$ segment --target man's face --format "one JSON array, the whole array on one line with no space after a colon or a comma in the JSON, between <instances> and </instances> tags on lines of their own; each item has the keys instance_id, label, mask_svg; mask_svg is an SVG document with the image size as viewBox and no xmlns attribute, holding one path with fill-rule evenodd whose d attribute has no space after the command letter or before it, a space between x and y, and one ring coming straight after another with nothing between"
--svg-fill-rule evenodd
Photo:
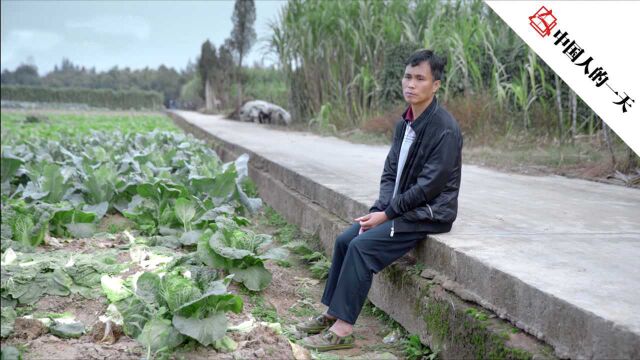
<instances>
[{"instance_id":1,"label":"man's face","mask_svg":"<svg viewBox=\"0 0 640 360\"><path fill-rule=\"evenodd\" d=\"M405 100L410 104L420 104L429 101L434 95L440 86L441 81L439 80L434 81L429 63L424 61L415 66L407 65L405 71L402 81L402 89Z\"/></svg>"}]
</instances>

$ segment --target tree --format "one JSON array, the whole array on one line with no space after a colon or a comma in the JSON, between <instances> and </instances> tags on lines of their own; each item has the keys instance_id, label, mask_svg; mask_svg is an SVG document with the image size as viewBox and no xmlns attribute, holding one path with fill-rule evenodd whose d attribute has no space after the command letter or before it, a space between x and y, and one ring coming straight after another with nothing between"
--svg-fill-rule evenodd
<instances>
[{"instance_id":1,"label":"tree","mask_svg":"<svg viewBox=\"0 0 640 360\"><path fill-rule=\"evenodd\" d=\"M9 72L3 73L3 83L11 84L24 85L39 85L41 81L39 77L37 68L35 65L27 64L20 64L12 74Z\"/></svg>"},{"instance_id":2,"label":"tree","mask_svg":"<svg viewBox=\"0 0 640 360\"><path fill-rule=\"evenodd\" d=\"M256 19L256 13L254 0L236 0L232 17L233 25L234 26L231 35L231 40L238 57L238 72L237 76L238 88L238 107L242 106L242 82L240 74L242 67L242 61L244 56L251 48L256 39L256 33L254 28L254 24Z\"/></svg>"},{"instance_id":3,"label":"tree","mask_svg":"<svg viewBox=\"0 0 640 360\"><path fill-rule=\"evenodd\" d=\"M218 67L220 75L217 82L218 92L225 107L229 105L229 100L228 91L232 83L232 75L234 72L234 66L233 47L231 39L226 39L225 43L219 47L218 54Z\"/></svg>"},{"instance_id":4,"label":"tree","mask_svg":"<svg viewBox=\"0 0 640 360\"><path fill-rule=\"evenodd\" d=\"M182 85L180 76L175 69L166 67L165 65L160 65L155 75L156 75L152 83L152 90L164 93L164 102L166 107L169 108L173 107L172 103L179 98L181 86Z\"/></svg>"},{"instance_id":5,"label":"tree","mask_svg":"<svg viewBox=\"0 0 640 360\"><path fill-rule=\"evenodd\" d=\"M215 100L213 83L215 82L217 62L216 49L208 39L202 44L201 53L198 63L198 71L203 83L204 89L205 108L207 112L217 111Z\"/></svg>"}]
</instances>

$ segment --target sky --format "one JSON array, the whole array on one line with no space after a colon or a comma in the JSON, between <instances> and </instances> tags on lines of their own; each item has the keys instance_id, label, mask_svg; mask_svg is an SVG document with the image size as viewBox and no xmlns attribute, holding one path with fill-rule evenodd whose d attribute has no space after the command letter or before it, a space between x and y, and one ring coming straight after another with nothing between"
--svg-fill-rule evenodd
<instances>
[{"instance_id":1,"label":"sky","mask_svg":"<svg viewBox=\"0 0 640 360\"><path fill-rule=\"evenodd\" d=\"M194 61L199 54L201 45L207 38L217 47L230 35L232 27L233 0L189 1L31 1L1 0L1 31L0 68L13 70L22 63L30 63L36 65L41 76L50 71L66 57L75 64L95 68L99 71L107 70L115 66L136 69L147 67L156 68L161 64L178 69L184 69L189 60ZM252 65L255 61L267 66L277 62L275 55L268 53L266 44L271 34L268 24L276 20L286 1L268 0L256 0L256 21L254 25L258 39L243 64Z\"/></svg>"}]
</instances>

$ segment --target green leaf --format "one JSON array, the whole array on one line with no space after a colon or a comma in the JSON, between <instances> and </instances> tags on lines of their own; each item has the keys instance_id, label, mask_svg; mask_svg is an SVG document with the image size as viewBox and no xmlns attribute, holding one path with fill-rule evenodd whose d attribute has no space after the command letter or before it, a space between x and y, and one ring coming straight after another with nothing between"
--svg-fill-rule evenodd
<instances>
[{"instance_id":1,"label":"green leaf","mask_svg":"<svg viewBox=\"0 0 640 360\"><path fill-rule=\"evenodd\" d=\"M228 262L227 259L218 254L212 250L209 244L209 240L213 232L208 228L203 234L203 236L199 239L196 253L199 260L203 263L213 268L226 268Z\"/></svg>"},{"instance_id":2,"label":"green leaf","mask_svg":"<svg viewBox=\"0 0 640 360\"><path fill-rule=\"evenodd\" d=\"M71 208L63 208L54 212L50 222L53 226L52 233L57 236L65 236L64 230L67 224L82 223L93 223L96 219L96 214L91 212L86 212L79 210Z\"/></svg>"},{"instance_id":3,"label":"green leaf","mask_svg":"<svg viewBox=\"0 0 640 360\"><path fill-rule=\"evenodd\" d=\"M194 218L196 214L196 208L195 204L187 199L183 198L180 198L175 201L175 209L174 207L176 217L181 221L184 227L185 232L191 229L191 222Z\"/></svg>"},{"instance_id":4,"label":"green leaf","mask_svg":"<svg viewBox=\"0 0 640 360\"><path fill-rule=\"evenodd\" d=\"M225 231L216 231L210 238L208 243L211 250L226 258L233 259L241 259L245 257L254 255L252 251L229 246L226 244L238 245L243 242L242 237L243 233L239 231L230 236L225 238Z\"/></svg>"},{"instance_id":5,"label":"green leaf","mask_svg":"<svg viewBox=\"0 0 640 360\"><path fill-rule=\"evenodd\" d=\"M107 212L109 208L109 202L105 201L99 203L98 204L92 205L85 204L82 209L85 212L91 213L95 213L96 215L97 220L100 220Z\"/></svg>"},{"instance_id":6,"label":"green leaf","mask_svg":"<svg viewBox=\"0 0 640 360\"><path fill-rule=\"evenodd\" d=\"M47 191L43 191L41 187L35 182L32 181L28 183L27 184L22 192L22 198L25 199L39 200L44 198L50 193Z\"/></svg>"},{"instance_id":7,"label":"green leaf","mask_svg":"<svg viewBox=\"0 0 640 360\"><path fill-rule=\"evenodd\" d=\"M272 274L266 269L262 263L257 264L244 268L232 268L228 271L234 274L234 281L242 282L247 289L254 291L260 291L266 288L270 283L272 279Z\"/></svg>"},{"instance_id":8,"label":"green leaf","mask_svg":"<svg viewBox=\"0 0 640 360\"><path fill-rule=\"evenodd\" d=\"M137 296L131 296L114 303L118 311L122 315L123 321L123 329L126 335L135 339L140 334L148 319L146 310L146 306Z\"/></svg>"},{"instance_id":9,"label":"green leaf","mask_svg":"<svg viewBox=\"0 0 640 360\"><path fill-rule=\"evenodd\" d=\"M84 184L86 191L86 198L88 203L93 204L97 204L110 201L113 197L115 193L115 185L118 176L117 171L114 166L114 164L107 163L94 170L90 167L86 167L87 178Z\"/></svg>"},{"instance_id":10,"label":"green leaf","mask_svg":"<svg viewBox=\"0 0 640 360\"><path fill-rule=\"evenodd\" d=\"M249 225L251 224L250 220L245 217L239 216L233 216L232 219L240 226L244 226Z\"/></svg>"},{"instance_id":11,"label":"green leaf","mask_svg":"<svg viewBox=\"0 0 640 360\"><path fill-rule=\"evenodd\" d=\"M42 190L49 193L45 198L47 202L52 203L56 203L61 201L65 193L70 186L66 183L60 167L55 164L46 164L42 176Z\"/></svg>"},{"instance_id":12,"label":"green leaf","mask_svg":"<svg viewBox=\"0 0 640 360\"><path fill-rule=\"evenodd\" d=\"M183 233L180 239L180 243L185 246L190 245L194 245L198 244L198 242L203 233L201 230L194 230Z\"/></svg>"},{"instance_id":13,"label":"green leaf","mask_svg":"<svg viewBox=\"0 0 640 360\"><path fill-rule=\"evenodd\" d=\"M8 346L3 346L1 350L1 355L0 355L2 360L22 360L22 355L21 353L16 347L7 345Z\"/></svg>"},{"instance_id":14,"label":"green leaf","mask_svg":"<svg viewBox=\"0 0 640 360\"><path fill-rule=\"evenodd\" d=\"M2 155L1 160L1 173L0 182L4 183L10 181L13 177L19 168L24 162L20 159L15 157L6 155Z\"/></svg>"},{"instance_id":15,"label":"green leaf","mask_svg":"<svg viewBox=\"0 0 640 360\"><path fill-rule=\"evenodd\" d=\"M137 185L136 190L137 190L137 194L143 197L148 198L155 199L159 197L160 195L160 191L157 185L157 182L156 184L148 183L142 183Z\"/></svg>"},{"instance_id":16,"label":"green leaf","mask_svg":"<svg viewBox=\"0 0 640 360\"><path fill-rule=\"evenodd\" d=\"M242 259L253 255L252 251L247 250L234 248L232 247L227 247L220 246L216 247L212 247L212 250L221 256L230 259Z\"/></svg>"},{"instance_id":17,"label":"green leaf","mask_svg":"<svg viewBox=\"0 0 640 360\"><path fill-rule=\"evenodd\" d=\"M47 277L48 283L46 289L46 293L51 295L62 296L66 296L70 295L70 290L73 285L73 281L71 277L60 268L56 268L53 272L45 273L44 276Z\"/></svg>"},{"instance_id":18,"label":"green leaf","mask_svg":"<svg viewBox=\"0 0 640 360\"><path fill-rule=\"evenodd\" d=\"M212 198L226 198L232 195L236 189L236 183L237 173L234 164L231 164L226 170L225 172L218 174L212 178L207 178L191 179L191 187L195 193L205 194Z\"/></svg>"},{"instance_id":19,"label":"green leaf","mask_svg":"<svg viewBox=\"0 0 640 360\"><path fill-rule=\"evenodd\" d=\"M132 292L124 286L124 280L120 278L114 277L107 275L103 275L101 278L101 284L103 291L111 302L116 302L124 299L132 295Z\"/></svg>"},{"instance_id":20,"label":"green leaf","mask_svg":"<svg viewBox=\"0 0 640 360\"><path fill-rule=\"evenodd\" d=\"M232 339L228 336L224 336L224 337L214 342L213 347L217 350L224 353L232 352L236 350L238 346L238 344Z\"/></svg>"},{"instance_id":21,"label":"green leaf","mask_svg":"<svg viewBox=\"0 0 640 360\"><path fill-rule=\"evenodd\" d=\"M14 324L17 315L14 309L10 307L3 307L0 309L1 321L1 337L4 338L9 336L13 332Z\"/></svg>"},{"instance_id":22,"label":"green leaf","mask_svg":"<svg viewBox=\"0 0 640 360\"><path fill-rule=\"evenodd\" d=\"M162 290L162 295L166 302L170 310L175 311L182 306L182 305L200 297L201 295L201 291L192 280L186 278L173 271L164 275L161 282Z\"/></svg>"},{"instance_id":23,"label":"green leaf","mask_svg":"<svg viewBox=\"0 0 640 360\"><path fill-rule=\"evenodd\" d=\"M137 278L136 285L136 295L148 303L155 303L160 304L162 299L161 292L161 279L157 274L149 272L145 272Z\"/></svg>"},{"instance_id":24,"label":"green leaf","mask_svg":"<svg viewBox=\"0 0 640 360\"><path fill-rule=\"evenodd\" d=\"M281 247L275 247L269 249L264 253L258 256L258 258L265 260L267 259L272 260L285 260L288 258L289 254L288 250L285 249Z\"/></svg>"},{"instance_id":25,"label":"green leaf","mask_svg":"<svg viewBox=\"0 0 640 360\"><path fill-rule=\"evenodd\" d=\"M210 314L208 317L201 319L189 317L185 317L178 314L174 314L173 319L173 324L177 330L183 334L195 339L204 346L212 345L217 340L222 339L225 335L228 324L225 314L220 312Z\"/></svg>"},{"instance_id":26,"label":"green leaf","mask_svg":"<svg viewBox=\"0 0 640 360\"><path fill-rule=\"evenodd\" d=\"M296 240L288 243L282 246L285 248L291 249L294 253L302 255L309 255L314 253L314 249L313 251L306 242L300 240Z\"/></svg>"},{"instance_id":27,"label":"green leaf","mask_svg":"<svg viewBox=\"0 0 640 360\"><path fill-rule=\"evenodd\" d=\"M233 195L233 198L241 203L251 214L255 214L259 211L263 204L262 199L258 198L252 198L248 197L242 188L241 184L237 184L236 189Z\"/></svg>"},{"instance_id":28,"label":"green leaf","mask_svg":"<svg viewBox=\"0 0 640 360\"><path fill-rule=\"evenodd\" d=\"M13 235L13 239L18 242L25 245L31 245L31 238L34 227L35 229L35 224L29 215L21 214L17 214L13 221L13 227L12 231Z\"/></svg>"},{"instance_id":29,"label":"green leaf","mask_svg":"<svg viewBox=\"0 0 640 360\"><path fill-rule=\"evenodd\" d=\"M174 348L181 344L186 339L183 335L173 327L171 321L166 319L153 319L145 323L143 330L137 338L137 340L150 350L152 354L163 348L165 348L169 350Z\"/></svg>"},{"instance_id":30,"label":"green leaf","mask_svg":"<svg viewBox=\"0 0 640 360\"><path fill-rule=\"evenodd\" d=\"M196 314L208 313L220 311L232 311L236 313L241 313L243 306L243 302L241 297L237 295L226 293L226 285L223 290L220 286L213 286L211 291L206 293L197 299L183 304L183 305L175 311L184 316L192 316ZM225 293L221 293L222 289Z\"/></svg>"},{"instance_id":31,"label":"green leaf","mask_svg":"<svg viewBox=\"0 0 640 360\"><path fill-rule=\"evenodd\" d=\"M67 339L72 338L79 338L85 333L85 329L84 325L80 322L75 321L71 322L61 322L56 320L49 328L49 331L54 335L58 337Z\"/></svg>"}]
</instances>

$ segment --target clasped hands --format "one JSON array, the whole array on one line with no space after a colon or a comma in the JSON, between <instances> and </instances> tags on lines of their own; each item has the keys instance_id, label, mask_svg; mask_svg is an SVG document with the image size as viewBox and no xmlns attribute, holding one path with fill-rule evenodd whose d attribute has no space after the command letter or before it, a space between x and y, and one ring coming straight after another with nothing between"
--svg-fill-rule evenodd
<instances>
[{"instance_id":1,"label":"clasped hands","mask_svg":"<svg viewBox=\"0 0 640 360\"><path fill-rule=\"evenodd\" d=\"M373 212L355 219L353 220L359 222L361 227L359 233L360 234L378 225L383 223L388 220L389 220L385 212L381 211L379 212Z\"/></svg>"}]
</instances>

